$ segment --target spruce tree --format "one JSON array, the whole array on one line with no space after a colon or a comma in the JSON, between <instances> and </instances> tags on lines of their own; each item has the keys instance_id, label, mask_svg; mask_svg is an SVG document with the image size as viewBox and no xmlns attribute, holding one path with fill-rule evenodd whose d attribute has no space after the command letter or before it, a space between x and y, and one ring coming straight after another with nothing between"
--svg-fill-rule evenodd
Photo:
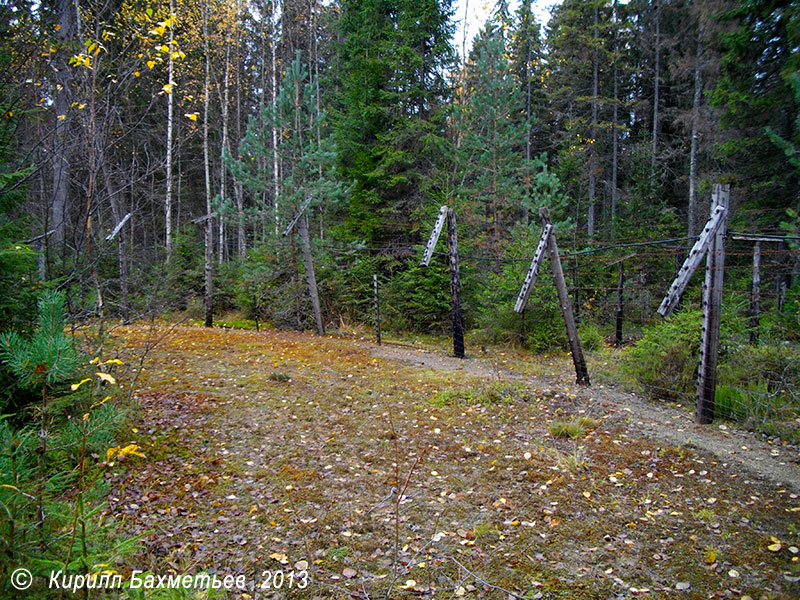
<instances>
[{"instance_id":1,"label":"spruce tree","mask_svg":"<svg viewBox=\"0 0 800 600\"><path fill-rule=\"evenodd\" d=\"M348 237L379 244L412 239L412 213L427 203L431 182L429 175L435 171L444 145L444 109L448 94L446 71L455 57L450 42L453 26L450 22L450 0L344 0L341 5L337 59L339 70L338 90L334 115L340 172L345 181L354 183L353 192L345 206L344 224Z\"/></svg>"},{"instance_id":2,"label":"spruce tree","mask_svg":"<svg viewBox=\"0 0 800 600\"><path fill-rule=\"evenodd\" d=\"M764 0L756 0L735 6L720 17L734 29L720 36L723 53L720 78L713 94L713 104L721 110L723 124L728 138L719 145L719 153L727 162L733 185L744 194L745 207L750 223L762 220L762 226L774 226L787 206L798 206L798 171L791 168L790 159L785 153L776 150L774 139L791 139L797 136L795 114L797 101L791 88L791 75L800 71L800 55L796 50L800 42L800 2L790 2L780 5Z\"/></svg>"}]
</instances>

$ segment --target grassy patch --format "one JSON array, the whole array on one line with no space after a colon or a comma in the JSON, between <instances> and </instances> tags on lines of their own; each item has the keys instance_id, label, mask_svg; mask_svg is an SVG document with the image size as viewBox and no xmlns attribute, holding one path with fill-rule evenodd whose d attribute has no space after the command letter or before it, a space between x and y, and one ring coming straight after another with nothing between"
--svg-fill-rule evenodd
<instances>
[{"instance_id":1,"label":"grassy patch","mask_svg":"<svg viewBox=\"0 0 800 600\"><path fill-rule=\"evenodd\" d=\"M584 416L580 416L569 420L558 419L550 423L549 430L552 435L558 437L568 437L572 439L577 439L582 437L586 434L587 430L595 428L600 423L595 419Z\"/></svg>"}]
</instances>

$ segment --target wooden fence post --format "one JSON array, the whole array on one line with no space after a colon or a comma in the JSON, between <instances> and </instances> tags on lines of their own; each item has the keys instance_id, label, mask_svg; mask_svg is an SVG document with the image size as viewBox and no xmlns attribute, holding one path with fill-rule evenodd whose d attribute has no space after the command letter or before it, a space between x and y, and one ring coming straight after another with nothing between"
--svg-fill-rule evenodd
<instances>
[{"instance_id":1,"label":"wooden fence post","mask_svg":"<svg viewBox=\"0 0 800 600\"><path fill-rule=\"evenodd\" d=\"M623 331L623 297L624 275L623 261L620 261L618 265L618 283L617 296L616 319L616 347L618 348L622 345Z\"/></svg>"},{"instance_id":2,"label":"wooden fence post","mask_svg":"<svg viewBox=\"0 0 800 600\"><path fill-rule=\"evenodd\" d=\"M761 251L760 242L755 242L753 250L752 283L751 287L750 308L750 345L757 345L759 338L760 308L760 286L761 278L760 273Z\"/></svg>"},{"instance_id":3,"label":"wooden fence post","mask_svg":"<svg viewBox=\"0 0 800 600\"><path fill-rule=\"evenodd\" d=\"M730 187L717 184L714 188L712 198L712 212L722 207L722 221L711 239L707 254L707 262L703 294L703 320L695 420L699 424L708 424L713 422L719 345L719 336L724 268L724 239L726 227Z\"/></svg>"},{"instance_id":4,"label":"wooden fence post","mask_svg":"<svg viewBox=\"0 0 800 600\"><path fill-rule=\"evenodd\" d=\"M636 257L636 252L609 262L608 266L618 265L618 278L617 295L616 318L616 337L615 335L616 347L618 348L622 345L623 333L623 302L624 280L624 269L623 265L624 261Z\"/></svg>"},{"instance_id":5,"label":"wooden fence post","mask_svg":"<svg viewBox=\"0 0 800 600\"><path fill-rule=\"evenodd\" d=\"M576 380L578 384L590 385L590 381L576 326L565 278L556 243L555 235L549 235L547 244L551 270L559 299L559 303L564 320L569 343L576 372ZM548 209L543 206L540 210L540 216L545 226L551 223Z\"/></svg>"},{"instance_id":6,"label":"wooden fence post","mask_svg":"<svg viewBox=\"0 0 800 600\"><path fill-rule=\"evenodd\" d=\"M306 216L302 215L299 219L298 224L298 229L301 240L301 250L306 271L306 275L315 323L316 335L324 335L324 329L321 315L321 311L311 252L309 235Z\"/></svg>"},{"instance_id":7,"label":"wooden fence post","mask_svg":"<svg viewBox=\"0 0 800 600\"><path fill-rule=\"evenodd\" d=\"M378 345L381 345L381 340L380 317L379 306L378 283L378 277L376 272L373 276L374 302L375 317L375 321L376 339Z\"/></svg>"},{"instance_id":8,"label":"wooden fence post","mask_svg":"<svg viewBox=\"0 0 800 600\"><path fill-rule=\"evenodd\" d=\"M465 353L462 313L461 308L461 298L460 277L458 257L458 246L455 211L451 207L447 212L448 240L450 270L451 280L451 305L453 328L453 348L454 356L464 359Z\"/></svg>"}]
</instances>

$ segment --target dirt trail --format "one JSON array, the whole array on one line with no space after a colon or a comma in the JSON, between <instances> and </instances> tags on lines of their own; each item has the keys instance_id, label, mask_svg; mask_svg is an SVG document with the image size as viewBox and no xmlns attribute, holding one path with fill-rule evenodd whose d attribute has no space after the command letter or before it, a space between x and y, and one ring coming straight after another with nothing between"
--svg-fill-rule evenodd
<instances>
[{"instance_id":1,"label":"dirt trail","mask_svg":"<svg viewBox=\"0 0 800 600\"><path fill-rule=\"evenodd\" d=\"M587 410L598 409L629 413L628 433L632 436L646 436L663 443L694 448L714 455L720 464L731 469L737 477L761 479L800 492L800 448L738 428L728 423L718 423L702 426L694 423L693 415L689 410L656 403L631 393L624 392L601 384L581 389L578 396ZM373 356L403 362L418 368L449 372L462 372L466 375L483 378L496 377L523 381L541 390L546 394L558 392L559 388L552 380L522 374L506 368L498 369L486 358L468 356L463 360L438 352L394 345L372 346L370 350Z\"/></svg>"}]
</instances>

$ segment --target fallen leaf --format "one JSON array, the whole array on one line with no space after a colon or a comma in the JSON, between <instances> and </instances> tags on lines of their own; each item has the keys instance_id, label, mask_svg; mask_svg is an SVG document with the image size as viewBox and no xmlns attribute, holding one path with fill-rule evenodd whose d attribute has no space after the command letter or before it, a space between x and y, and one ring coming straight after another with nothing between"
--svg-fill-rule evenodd
<instances>
[{"instance_id":1,"label":"fallen leaf","mask_svg":"<svg viewBox=\"0 0 800 600\"><path fill-rule=\"evenodd\" d=\"M288 564L288 558L286 554L276 553L272 553L268 556L282 564Z\"/></svg>"}]
</instances>

